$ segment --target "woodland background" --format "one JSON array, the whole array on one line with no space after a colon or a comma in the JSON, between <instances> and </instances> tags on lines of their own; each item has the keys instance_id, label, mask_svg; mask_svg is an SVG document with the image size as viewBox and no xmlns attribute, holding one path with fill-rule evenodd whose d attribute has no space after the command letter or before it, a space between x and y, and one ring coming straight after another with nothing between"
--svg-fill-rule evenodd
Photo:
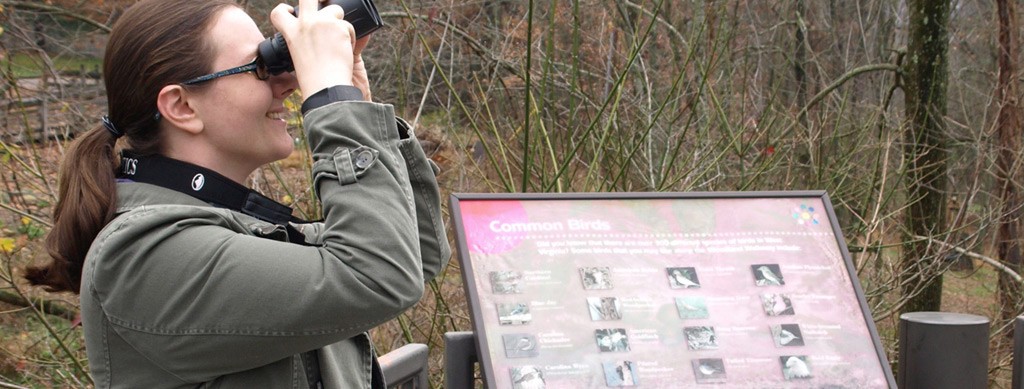
<instances>
[{"instance_id":1,"label":"woodland background","mask_svg":"<svg viewBox=\"0 0 1024 389\"><path fill-rule=\"evenodd\" d=\"M1018 2L1007 0L546 0L381 0L376 3L388 27L376 33L366 55L377 101L391 102L413 124L431 156L445 169L440 178L444 192L556 192L826 190L832 201L889 357L895 364L898 315L906 311L941 310L978 314L991 318L990 387L1009 387L1010 321L1022 313L1021 240L1022 145ZM19 279L25 265L47 261L40 241L49 228L55 196L57 162L75 133L96 125L106 108L98 69L108 28L130 0L0 1L0 295L0 387L90 387L75 295L44 293ZM383 353L412 341L431 345L431 377L435 388L443 383L441 334L471 329L456 257L445 273L432 283L420 306L372 332ZM293 205L306 217L319 212L308 188L309 155L299 152L252 175L250 184L270 196ZM242 1L270 34L265 18L274 1Z\"/></svg>"}]
</instances>

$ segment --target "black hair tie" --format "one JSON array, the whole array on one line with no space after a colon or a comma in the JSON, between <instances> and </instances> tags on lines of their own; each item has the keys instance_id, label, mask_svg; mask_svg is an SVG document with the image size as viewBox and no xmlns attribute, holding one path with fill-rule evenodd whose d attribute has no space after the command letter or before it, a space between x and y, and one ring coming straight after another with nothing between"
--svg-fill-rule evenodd
<instances>
[{"instance_id":1,"label":"black hair tie","mask_svg":"<svg viewBox=\"0 0 1024 389\"><path fill-rule=\"evenodd\" d=\"M107 115L103 115L101 119L104 126L114 137L115 139L120 137L125 134L115 126Z\"/></svg>"}]
</instances>

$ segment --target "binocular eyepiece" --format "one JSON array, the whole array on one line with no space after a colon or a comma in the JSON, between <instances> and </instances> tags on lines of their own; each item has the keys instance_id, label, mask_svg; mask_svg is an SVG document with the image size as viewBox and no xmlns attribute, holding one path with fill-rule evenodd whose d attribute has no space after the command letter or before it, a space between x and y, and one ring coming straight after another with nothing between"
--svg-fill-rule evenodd
<instances>
[{"instance_id":1,"label":"binocular eyepiece","mask_svg":"<svg viewBox=\"0 0 1024 389\"><path fill-rule=\"evenodd\" d=\"M353 25L357 39L368 35L383 26L382 20L372 0L329 0L328 5L339 5L344 11L344 19ZM276 33L273 37L266 39L258 45L258 56L270 74L275 75L285 72L293 71L294 67L286 41L280 33Z\"/></svg>"}]
</instances>

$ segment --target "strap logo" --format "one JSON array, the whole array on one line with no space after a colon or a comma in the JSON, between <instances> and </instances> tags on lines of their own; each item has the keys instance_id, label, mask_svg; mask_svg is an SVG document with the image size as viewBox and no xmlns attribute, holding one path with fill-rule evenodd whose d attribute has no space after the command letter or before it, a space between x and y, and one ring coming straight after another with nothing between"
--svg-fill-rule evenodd
<instances>
[{"instance_id":1,"label":"strap logo","mask_svg":"<svg viewBox=\"0 0 1024 389\"><path fill-rule=\"evenodd\" d=\"M191 186L194 191L198 191L202 189L202 188L205 183L205 179L204 175L200 173L201 174L197 174L192 178L191 185Z\"/></svg>"},{"instance_id":2,"label":"strap logo","mask_svg":"<svg viewBox=\"0 0 1024 389\"><path fill-rule=\"evenodd\" d=\"M121 161L121 170L122 174L127 175L135 175L138 163L138 159L133 158L123 157Z\"/></svg>"}]
</instances>

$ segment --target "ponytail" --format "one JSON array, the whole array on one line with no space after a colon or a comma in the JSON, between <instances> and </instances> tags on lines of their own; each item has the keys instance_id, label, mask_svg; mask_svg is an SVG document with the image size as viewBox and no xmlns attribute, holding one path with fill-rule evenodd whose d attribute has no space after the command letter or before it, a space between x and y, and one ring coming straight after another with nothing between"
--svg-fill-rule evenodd
<instances>
[{"instance_id":1,"label":"ponytail","mask_svg":"<svg viewBox=\"0 0 1024 389\"><path fill-rule=\"evenodd\" d=\"M100 230L114 218L116 206L115 172L119 162L114 152L118 136L124 135L124 146L142 155L158 153L160 149L159 122L155 101L162 87L209 73L214 54L208 42L208 31L219 11L237 5L229 0L142 0L129 7L116 22L110 34L105 52L103 75L107 97L109 118L103 117L103 124L79 136L66 153L60 167L58 201L54 210L54 225L46 239L45 246L53 261L45 266L27 268L25 277L32 285L41 285L50 291L70 291L79 293L85 256Z\"/></svg>"},{"instance_id":2,"label":"ponytail","mask_svg":"<svg viewBox=\"0 0 1024 389\"><path fill-rule=\"evenodd\" d=\"M59 170L58 200L54 210L54 224L45 241L46 250L53 260L46 266L26 268L25 278L33 285L41 285L51 292L69 291L79 293L82 270L87 252L101 229L114 218L116 206L115 174L117 161L114 151L116 136L103 125L90 130L75 140L65 155Z\"/></svg>"}]
</instances>

